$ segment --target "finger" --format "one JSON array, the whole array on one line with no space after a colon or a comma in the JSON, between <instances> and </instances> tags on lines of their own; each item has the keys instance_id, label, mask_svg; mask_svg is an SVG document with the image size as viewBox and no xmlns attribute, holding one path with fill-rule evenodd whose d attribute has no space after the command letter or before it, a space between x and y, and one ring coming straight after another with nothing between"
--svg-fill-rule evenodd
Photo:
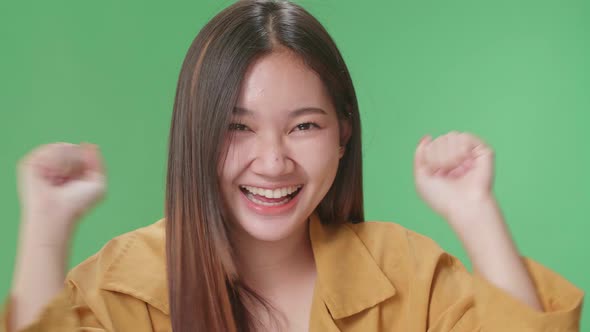
<instances>
[{"instance_id":1,"label":"finger","mask_svg":"<svg viewBox=\"0 0 590 332\"><path fill-rule=\"evenodd\" d=\"M65 145L70 143L63 143L55 143L43 145L36 148L25 157L19 165L19 167L24 173L26 168L30 169L35 173L39 173L42 177L53 178L61 175L59 164L55 156L61 145Z\"/></svg>"},{"instance_id":2,"label":"finger","mask_svg":"<svg viewBox=\"0 0 590 332\"><path fill-rule=\"evenodd\" d=\"M73 178L78 176L84 172L85 167L84 156L83 151L81 147L76 145L66 146L61 152L60 164L62 172L61 175L65 178Z\"/></svg>"},{"instance_id":3,"label":"finger","mask_svg":"<svg viewBox=\"0 0 590 332\"><path fill-rule=\"evenodd\" d=\"M465 166L460 166L455 168L448 173L448 176L455 178L461 177L465 172L466 171L464 167Z\"/></svg>"},{"instance_id":4,"label":"finger","mask_svg":"<svg viewBox=\"0 0 590 332\"><path fill-rule=\"evenodd\" d=\"M446 172L449 172L459 166L467 157L469 149L470 149L468 139L456 131L452 131L440 138L440 144L437 145L436 150L434 154L436 167L442 169Z\"/></svg>"},{"instance_id":5,"label":"finger","mask_svg":"<svg viewBox=\"0 0 590 332\"><path fill-rule=\"evenodd\" d=\"M468 133L464 133L470 143L470 149L469 154L472 159L476 159L483 156L486 156L493 153L492 149L480 138L472 134Z\"/></svg>"},{"instance_id":6,"label":"finger","mask_svg":"<svg viewBox=\"0 0 590 332\"><path fill-rule=\"evenodd\" d=\"M43 165L48 168L50 172L53 176L63 178L65 179L75 177L84 172L85 164L83 158L83 153L81 147L77 145L68 143L60 143L49 146L39 162Z\"/></svg>"},{"instance_id":7,"label":"finger","mask_svg":"<svg viewBox=\"0 0 590 332\"><path fill-rule=\"evenodd\" d=\"M463 163L463 161L470 157L470 151L472 147L467 136L454 131L450 139L449 148L449 158L448 162L446 166L449 169L453 169L457 167Z\"/></svg>"},{"instance_id":8,"label":"finger","mask_svg":"<svg viewBox=\"0 0 590 332\"><path fill-rule=\"evenodd\" d=\"M464 133L460 133L458 136L459 147L458 151L459 159L461 162L467 159L471 158L471 151L473 147L473 145L468 135Z\"/></svg>"},{"instance_id":9,"label":"finger","mask_svg":"<svg viewBox=\"0 0 590 332\"><path fill-rule=\"evenodd\" d=\"M447 136L440 136L435 139L429 147L426 156L427 161L428 159L428 166L431 172L436 172L439 170L444 171L445 169L444 161L446 153Z\"/></svg>"},{"instance_id":10,"label":"finger","mask_svg":"<svg viewBox=\"0 0 590 332\"><path fill-rule=\"evenodd\" d=\"M98 145L84 142L81 145L83 149L84 153L84 160L87 172L96 172L101 174L105 174L105 169L103 159L99 149Z\"/></svg>"},{"instance_id":11,"label":"finger","mask_svg":"<svg viewBox=\"0 0 590 332\"><path fill-rule=\"evenodd\" d=\"M438 155L438 161L441 168L447 173L454 167L454 162L456 158L455 155L456 139L453 133L450 133L444 136L443 140L441 140L441 144Z\"/></svg>"},{"instance_id":12,"label":"finger","mask_svg":"<svg viewBox=\"0 0 590 332\"><path fill-rule=\"evenodd\" d=\"M448 174L443 168L439 168L434 171L433 175L439 177L444 177Z\"/></svg>"}]
</instances>

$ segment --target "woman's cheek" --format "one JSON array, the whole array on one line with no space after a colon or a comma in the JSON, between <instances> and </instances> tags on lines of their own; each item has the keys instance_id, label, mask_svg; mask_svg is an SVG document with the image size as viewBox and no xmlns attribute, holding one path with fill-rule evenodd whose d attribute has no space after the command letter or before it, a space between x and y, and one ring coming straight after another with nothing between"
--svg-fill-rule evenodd
<instances>
[{"instance_id":1,"label":"woman's cheek","mask_svg":"<svg viewBox=\"0 0 590 332\"><path fill-rule=\"evenodd\" d=\"M328 136L326 135L305 141L304 144L297 144L293 150L295 153L295 161L304 168L309 175L314 174L322 174L328 172L333 168L337 168L339 159L339 147L336 139L336 142Z\"/></svg>"}]
</instances>

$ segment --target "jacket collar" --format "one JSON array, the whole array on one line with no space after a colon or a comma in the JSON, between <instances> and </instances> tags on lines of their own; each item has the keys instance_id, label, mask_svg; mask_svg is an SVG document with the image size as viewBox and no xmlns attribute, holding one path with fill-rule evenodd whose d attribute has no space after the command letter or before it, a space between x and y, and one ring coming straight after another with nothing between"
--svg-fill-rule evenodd
<instances>
[{"instance_id":1,"label":"jacket collar","mask_svg":"<svg viewBox=\"0 0 590 332\"><path fill-rule=\"evenodd\" d=\"M357 234L346 224L323 225L315 212L310 218L310 235L317 271L316 291L324 302L333 319L339 319L353 315L373 306L395 295L396 291L391 281L387 278ZM130 295L146 302L168 315L169 308L165 253L165 223L163 219L151 225L129 233L129 239L106 269L101 284L101 288Z\"/></svg>"},{"instance_id":2,"label":"jacket collar","mask_svg":"<svg viewBox=\"0 0 590 332\"><path fill-rule=\"evenodd\" d=\"M122 236L120 240L116 238L114 241L123 241L122 247L105 270L99 287L103 289L128 294L149 304L168 315L169 311L168 288L166 275L165 222L163 218L154 224L144 227ZM126 240L122 239L128 236Z\"/></svg>"},{"instance_id":3,"label":"jacket collar","mask_svg":"<svg viewBox=\"0 0 590 332\"><path fill-rule=\"evenodd\" d=\"M375 261L371 254L357 234L346 224L327 225L321 223L318 215L312 214L310 222L310 234L318 275L316 283L316 289L326 305L333 319L339 319L353 315L384 301L395 295L396 291L393 285Z\"/></svg>"}]
</instances>

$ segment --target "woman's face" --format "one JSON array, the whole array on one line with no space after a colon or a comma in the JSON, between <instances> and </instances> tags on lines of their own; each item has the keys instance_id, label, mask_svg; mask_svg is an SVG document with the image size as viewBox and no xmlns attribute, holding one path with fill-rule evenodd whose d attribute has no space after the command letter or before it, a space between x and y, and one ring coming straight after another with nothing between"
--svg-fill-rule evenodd
<instances>
[{"instance_id":1,"label":"woman's face","mask_svg":"<svg viewBox=\"0 0 590 332\"><path fill-rule=\"evenodd\" d=\"M328 191L334 180L343 151L340 147L339 121L331 100L318 75L304 65L300 58L284 49L265 56L252 63L244 79L226 142L229 146L227 156L219 171L223 196L229 208L234 221L241 229L255 239L266 241L277 241L288 237L305 226L306 218L311 214Z\"/></svg>"}]
</instances>

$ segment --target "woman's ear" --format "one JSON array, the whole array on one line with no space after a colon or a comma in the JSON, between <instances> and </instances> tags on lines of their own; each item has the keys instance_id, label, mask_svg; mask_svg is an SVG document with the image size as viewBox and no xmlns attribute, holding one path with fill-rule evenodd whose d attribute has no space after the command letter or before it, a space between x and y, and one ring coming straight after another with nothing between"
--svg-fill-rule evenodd
<instances>
[{"instance_id":1,"label":"woman's ear","mask_svg":"<svg viewBox=\"0 0 590 332\"><path fill-rule=\"evenodd\" d=\"M349 118L339 119L340 141L340 148L339 152L340 154L340 158L342 158L346 150L346 147L352 133L352 126L351 122Z\"/></svg>"}]
</instances>

